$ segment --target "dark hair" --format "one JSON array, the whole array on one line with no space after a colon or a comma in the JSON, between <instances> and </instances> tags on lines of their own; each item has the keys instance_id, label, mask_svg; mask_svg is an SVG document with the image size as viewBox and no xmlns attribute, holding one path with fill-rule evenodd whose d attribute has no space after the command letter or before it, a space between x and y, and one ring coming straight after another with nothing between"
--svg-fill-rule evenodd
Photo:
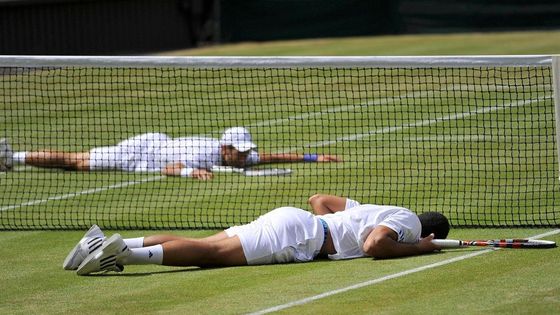
<instances>
[{"instance_id":1,"label":"dark hair","mask_svg":"<svg viewBox=\"0 0 560 315\"><path fill-rule=\"evenodd\" d=\"M444 215L438 212L427 212L419 215L418 216L420 220L422 227L421 237L425 237L433 233L434 233L436 239L445 239L447 236L450 228L448 220Z\"/></svg>"}]
</instances>

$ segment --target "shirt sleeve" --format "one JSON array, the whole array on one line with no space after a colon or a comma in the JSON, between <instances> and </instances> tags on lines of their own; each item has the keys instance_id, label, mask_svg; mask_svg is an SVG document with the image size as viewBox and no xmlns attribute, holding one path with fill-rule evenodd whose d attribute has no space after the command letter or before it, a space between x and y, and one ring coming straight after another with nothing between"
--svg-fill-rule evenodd
<instances>
[{"instance_id":1,"label":"shirt sleeve","mask_svg":"<svg viewBox=\"0 0 560 315\"><path fill-rule=\"evenodd\" d=\"M421 224L418 218L415 214L410 211L406 210L400 210L385 218L379 225L385 226L391 229L397 233L398 237L397 241L404 243L416 243L419 241L421 233Z\"/></svg>"},{"instance_id":2,"label":"shirt sleeve","mask_svg":"<svg viewBox=\"0 0 560 315\"><path fill-rule=\"evenodd\" d=\"M346 199L345 210L358 206L360 206L360 204L359 202L349 198Z\"/></svg>"}]
</instances>

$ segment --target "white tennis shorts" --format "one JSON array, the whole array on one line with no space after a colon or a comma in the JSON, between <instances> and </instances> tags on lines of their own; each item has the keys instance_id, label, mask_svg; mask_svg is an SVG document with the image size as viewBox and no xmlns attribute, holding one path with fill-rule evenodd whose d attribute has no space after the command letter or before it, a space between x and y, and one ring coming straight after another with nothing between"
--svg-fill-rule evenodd
<instances>
[{"instance_id":1,"label":"white tennis shorts","mask_svg":"<svg viewBox=\"0 0 560 315\"><path fill-rule=\"evenodd\" d=\"M229 236L239 236L248 265L251 265L296 262L304 262L313 260L319 253L324 239L324 232L323 227L319 219L309 212L304 210L292 207L282 207L273 210L254 221L245 225L232 227L224 231Z\"/></svg>"},{"instance_id":2,"label":"white tennis shorts","mask_svg":"<svg viewBox=\"0 0 560 315\"><path fill-rule=\"evenodd\" d=\"M166 163L160 153L163 145L170 139L167 135L160 133L146 133L130 138L119 143L115 146L101 147L90 150L90 170L119 170L133 172L152 172L159 171Z\"/></svg>"}]
</instances>

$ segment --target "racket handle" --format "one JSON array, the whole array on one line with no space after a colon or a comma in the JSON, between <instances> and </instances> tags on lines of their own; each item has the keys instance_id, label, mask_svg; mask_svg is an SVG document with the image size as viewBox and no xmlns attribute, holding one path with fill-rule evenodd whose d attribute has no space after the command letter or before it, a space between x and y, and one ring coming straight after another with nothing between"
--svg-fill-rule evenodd
<instances>
[{"instance_id":1,"label":"racket handle","mask_svg":"<svg viewBox=\"0 0 560 315\"><path fill-rule=\"evenodd\" d=\"M459 240L445 239L433 239L432 242L434 244L441 247L442 248L458 248L462 247L463 243L463 242Z\"/></svg>"},{"instance_id":2,"label":"racket handle","mask_svg":"<svg viewBox=\"0 0 560 315\"><path fill-rule=\"evenodd\" d=\"M232 173L243 173L245 170L242 168L238 168L227 166L213 166L212 169L213 172Z\"/></svg>"}]
</instances>

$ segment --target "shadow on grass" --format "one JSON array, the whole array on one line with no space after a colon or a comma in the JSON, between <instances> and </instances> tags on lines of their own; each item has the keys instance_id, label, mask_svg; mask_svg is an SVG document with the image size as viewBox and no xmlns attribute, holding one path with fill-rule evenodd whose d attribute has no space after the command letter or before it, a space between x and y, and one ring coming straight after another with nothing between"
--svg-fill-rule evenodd
<instances>
[{"instance_id":1,"label":"shadow on grass","mask_svg":"<svg viewBox=\"0 0 560 315\"><path fill-rule=\"evenodd\" d=\"M155 275L166 274L178 273L185 272L194 272L206 270L211 268L178 268L178 269L158 271L148 272L124 272L120 273L114 272L110 272L93 274L83 275L86 277L139 277Z\"/></svg>"},{"instance_id":2,"label":"shadow on grass","mask_svg":"<svg viewBox=\"0 0 560 315\"><path fill-rule=\"evenodd\" d=\"M261 265L257 266L241 266L207 267L177 267L177 269L148 272L123 272L121 273L111 272L83 275L86 277L142 277L147 276L168 274L188 272L197 272L217 269L232 268L250 268L266 266L273 266L271 265ZM496 248L461 248L459 249L441 251L437 251L432 253L424 254L425 255L445 255L446 253L459 252L472 252L477 250L492 249ZM327 258L319 258L307 263L313 264L336 263L336 261L330 260ZM369 257L362 257L357 259L387 260L397 260L409 258L410 257L401 257L386 259L378 259ZM299 263L289 263L287 264L274 264L278 266L296 265Z\"/></svg>"},{"instance_id":3,"label":"shadow on grass","mask_svg":"<svg viewBox=\"0 0 560 315\"><path fill-rule=\"evenodd\" d=\"M89 277L138 277L155 275L168 274L187 272L196 272L212 270L216 269L235 268L241 268L252 267L250 266L219 266L215 267L176 267L176 269L148 272L127 272L125 271L120 273L118 272L109 272L99 273L84 275L82 276Z\"/></svg>"}]
</instances>

